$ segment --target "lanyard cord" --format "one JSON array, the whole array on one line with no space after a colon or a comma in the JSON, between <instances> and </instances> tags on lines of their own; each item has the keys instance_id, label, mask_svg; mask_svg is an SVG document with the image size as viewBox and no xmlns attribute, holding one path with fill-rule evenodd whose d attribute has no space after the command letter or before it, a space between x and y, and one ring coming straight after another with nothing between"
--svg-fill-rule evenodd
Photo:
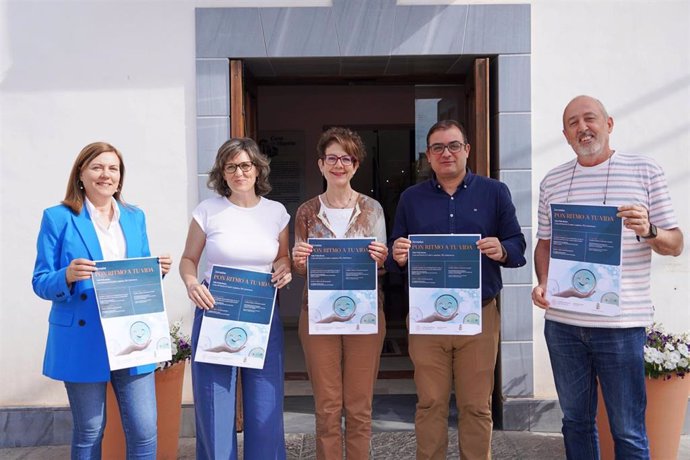
<instances>
[{"instance_id":1,"label":"lanyard cord","mask_svg":"<svg viewBox=\"0 0 690 460\"><path fill-rule=\"evenodd\" d=\"M608 189L610 173L612 161L612 157L615 151L610 154L608 160L609 164L608 164L604 194L603 203L605 206L606 202ZM576 168L578 164L577 159L572 170L568 191L566 199L566 203L569 203L569 199L573 183Z\"/></svg>"}]
</instances>

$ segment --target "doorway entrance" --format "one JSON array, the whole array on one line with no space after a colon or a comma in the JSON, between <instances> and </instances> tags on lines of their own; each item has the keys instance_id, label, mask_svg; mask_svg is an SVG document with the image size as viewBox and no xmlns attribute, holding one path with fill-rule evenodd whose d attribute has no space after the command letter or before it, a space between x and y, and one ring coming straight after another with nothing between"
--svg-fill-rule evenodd
<instances>
[{"instance_id":1,"label":"doorway entrance","mask_svg":"<svg viewBox=\"0 0 690 460\"><path fill-rule=\"evenodd\" d=\"M487 152L469 159L488 158L487 166L473 165L472 170L490 172L509 186L531 253L532 189L531 90L531 6L527 4L452 4L409 5L392 2L335 0L327 6L263 8L251 7L196 8L196 102L198 199L212 196L205 186L207 175L218 147L230 134L237 135L238 124L255 136L258 119L271 114L255 112L256 88L238 113L236 103L230 111L230 87L243 88L236 84L243 72L230 74L229 59L245 59L247 69L264 87L279 83L297 91L301 85L335 86L344 89L366 85L375 87L388 86L462 85L467 89L469 79L475 77L474 57L490 56L490 63L480 77L491 71L491 104L478 92L471 100L478 101L477 110L469 108L468 113L484 114L481 120L465 120L470 128L473 153ZM522 429L539 421L524 417L525 412L542 414L541 401L534 399L533 343L531 290L532 269L530 261L525 267L504 271L502 323L494 402L504 402L494 413L495 427L501 427L501 417L512 427ZM302 158L291 162L288 154L283 171L303 171L305 175L316 169L314 141L305 133L294 142L290 133L281 141L302 153ZM292 172L282 179L292 189L297 176L300 188L293 198L298 206L300 196L315 196L321 183L312 184ZM389 124L398 127L411 122L397 120L404 112L391 109ZM360 127L383 129L381 123L358 119L355 124ZM327 124L344 124L348 121L328 121L322 116L317 132ZM302 351L298 345L286 353L299 355ZM293 285L289 295L301 295L300 289ZM374 92L365 101L381 102ZM489 84L473 86L485 88L488 97ZM234 92L234 101L245 99ZM393 100L389 107L398 107Z\"/></svg>"},{"instance_id":2,"label":"doorway entrance","mask_svg":"<svg viewBox=\"0 0 690 460\"><path fill-rule=\"evenodd\" d=\"M389 79L342 77L318 77L322 59L300 60L308 72L286 76L265 75L263 60L230 60L230 112L235 115L231 126L232 136L248 135L257 139L265 153L272 159L271 181L275 188L268 197L284 203L293 218L299 204L324 191L325 187L317 166L316 144L322 132L330 126L346 126L358 132L363 138L368 154L352 181L353 188L376 199L383 206L389 236L392 229L399 195L408 187L429 177L430 169L425 156L427 131L430 126L441 119L456 119L467 125L472 145L469 167L480 174L488 175L490 162L489 152L488 81L489 58L463 58L468 74L455 74L436 79L413 74ZM403 328L408 309L406 290L401 277L390 273L384 280L386 320L391 327ZM301 290L299 283L281 294L281 313L286 324L296 324L299 313ZM446 57L447 65L458 69L459 57Z\"/></svg>"},{"instance_id":3,"label":"doorway entrance","mask_svg":"<svg viewBox=\"0 0 690 460\"><path fill-rule=\"evenodd\" d=\"M316 144L322 132L332 126L345 126L359 133L365 143L367 154L352 181L353 189L376 199L383 206L388 237L392 230L399 196L407 187L427 179L431 172L426 157L426 134L430 126L441 119L457 119L467 126L472 146L470 168L484 175L489 173L488 58L446 57L447 65L459 69L458 61L466 62L466 73L434 78L417 74L386 78L324 77L315 75L325 63L321 59L301 60L302 66L311 70L287 76L266 75L263 60L229 60L231 129L233 136L246 135L256 138L262 149L271 159L273 191L268 197L284 204L294 219L298 205L325 191L325 185L317 166ZM380 379L412 379L412 368L407 352L407 333L405 321L409 308L405 276L388 272L382 279L387 332L382 355ZM281 316L286 327L286 344L295 340L305 279L295 278L289 289L280 291ZM286 363L287 380L304 380L307 375L297 346L294 353L301 359Z\"/></svg>"}]
</instances>

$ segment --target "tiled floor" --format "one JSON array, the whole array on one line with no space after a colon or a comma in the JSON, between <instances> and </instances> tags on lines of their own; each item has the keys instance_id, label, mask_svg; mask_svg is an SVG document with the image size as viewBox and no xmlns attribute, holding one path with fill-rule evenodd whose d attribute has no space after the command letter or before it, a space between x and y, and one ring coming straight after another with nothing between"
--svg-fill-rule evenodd
<instances>
[{"instance_id":1,"label":"tiled floor","mask_svg":"<svg viewBox=\"0 0 690 460\"><path fill-rule=\"evenodd\" d=\"M565 458L561 435L524 432L511 432L495 431L492 443L492 459L497 460L559 460ZM381 460L414 460L415 441L414 433L409 431L375 433L372 439L372 459ZM61 459L69 457L69 446L53 446L48 447L0 449L0 458L7 460L28 460ZM306 460L315 458L314 434L290 434L285 436L289 460ZM193 438L180 439L178 459L189 460L195 459ZM458 459L457 432L449 431L449 446L447 458ZM678 459L690 459L690 436L682 436ZM242 440L240 435L239 443L241 448Z\"/></svg>"},{"instance_id":2,"label":"tiled floor","mask_svg":"<svg viewBox=\"0 0 690 460\"><path fill-rule=\"evenodd\" d=\"M372 459L403 460L414 459L415 444L414 429L414 409L416 400L414 384L411 378L379 378L375 388L374 411L372 425L374 433L372 440ZM295 328L287 327L285 333L286 380L285 384L286 396L284 410L288 458L292 460L303 460L315 458L313 402L310 385L306 377L302 351ZM565 458L562 440L560 434L544 433L495 431L492 446L492 457L497 460L545 460ZM388 338L392 341L385 345L381 363L381 376L411 376L412 365L406 352L405 333L403 329L399 331L389 331ZM0 449L0 459L7 460L27 459L32 460L69 458L69 446L43 446L11 449ZM181 438L178 453L178 459L194 459L194 438ZM458 458L457 431L452 428L449 432L448 459ZM690 459L690 436L682 436L679 459ZM451 427L456 425L454 404L451 404ZM242 439L240 434L239 441L241 447Z\"/></svg>"},{"instance_id":3,"label":"tiled floor","mask_svg":"<svg viewBox=\"0 0 690 460\"><path fill-rule=\"evenodd\" d=\"M505 432L496 432L492 446L493 458L497 460L506 459L535 459L546 460L563 458L562 442L559 435L516 435ZM414 459L415 444L414 433L410 432L389 432L375 434L372 439L371 458L398 460ZM7 460L33 459L60 459L69 457L69 446L55 446L51 447L8 449L0 449L0 458ZM286 436L286 444L289 460L306 460L315 458L314 434L291 434ZM193 438L180 439L178 454L178 459L191 460L195 459L195 447ZM449 432L449 446L447 458L458 458L457 432ZM239 444L241 450L242 442L240 435Z\"/></svg>"},{"instance_id":4,"label":"tiled floor","mask_svg":"<svg viewBox=\"0 0 690 460\"><path fill-rule=\"evenodd\" d=\"M374 433L372 441L372 458L388 460L414 460L415 443L414 428L414 409L416 398L415 394L380 394L375 396L372 427ZM492 457L496 460L545 460L565 458L562 440L560 434L546 433L495 431L492 444ZM312 396L290 396L285 399L284 414L288 458L292 460L315 459L313 400ZM4 449L0 449L0 459L7 460L29 459L33 460L69 458L69 445ZM182 438L179 443L178 459L194 459L194 438ZM458 459L457 430L449 429L448 459ZM690 436L682 436L678 459L690 459ZM451 407L450 428L456 426L456 414L452 402Z\"/></svg>"}]
</instances>

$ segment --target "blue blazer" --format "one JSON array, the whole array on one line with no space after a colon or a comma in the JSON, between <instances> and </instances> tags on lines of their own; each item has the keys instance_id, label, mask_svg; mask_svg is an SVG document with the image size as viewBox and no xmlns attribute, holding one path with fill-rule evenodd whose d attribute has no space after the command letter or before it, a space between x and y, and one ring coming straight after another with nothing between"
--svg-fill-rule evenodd
<instances>
[{"instance_id":1,"label":"blue blazer","mask_svg":"<svg viewBox=\"0 0 690 460\"><path fill-rule=\"evenodd\" d=\"M32 281L34 292L42 298L52 302L49 318L49 329L43 367L43 374L53 379L74 382L103 382L111 379L103 329L100 320L92 280L77 281L69 289L65 276L67 267L73 259L82 258L93 260L102 260L103 256L93 223L84 206L78 215L62 204L44 211L37 243L37 255ZM126 243L126 258L150 256L144 213L135 207L119 205L120 213L120 223ZM130 372L137 375L155 370L155 364L131 368Z\"/></svg>"}]
</instances>

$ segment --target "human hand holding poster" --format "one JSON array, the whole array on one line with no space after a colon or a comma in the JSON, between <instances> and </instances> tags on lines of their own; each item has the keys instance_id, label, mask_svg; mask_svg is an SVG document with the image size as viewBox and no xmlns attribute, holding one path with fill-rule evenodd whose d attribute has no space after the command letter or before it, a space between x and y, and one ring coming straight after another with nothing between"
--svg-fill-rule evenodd
<instances>
[{"instance_id":1,"label":"human hand holding poster","mask_svg":"<svg viewBox=\"0 0 690 460\"><path fill-rule=\"evenodd\" d=\"M313 246L313 251L308 260L308 300L309 334L374 334L378 332L378 313L377 274L376 262L372 259L368 251L368 245L375 239L371 238L331 239L311 239L307 242Z\"/></svg>"},{"instance_id":2,"label":"human hand holding poster","mask_svg":"<svg viewBox=\"0 0 690 460\"><path fill-rule=\"evenodd\" d=\"M620 293L622 226L622 219L616 216L617 206L593 205L551 204L552 228L546 298L553 308L597 315L616 316L620 314Z\"/></svg>"},{"instance_id":3,"label":"human hand holding poster","mask_svg":"<svg viewBox=\"0 0 690 460\"><path fill-rule=\"evenodd\" d=\"M106 342L110 369L114 370L161 362L171 359L171 347L168 323L163 295L161 270L157 257L102 261L95 262L97 271L91 274Z\"/></svg>"},{"instance_id":4,"label":"human hand holding poster","mask_svg":"<svg viewBox=\"0 0 690 460\"><path fill-rule=\"evenodd\" d=\"M202 362L259 369L263 369L273 315L277 289L271 284L271 274L228 267L214 265L212 269L209 290L215 301L214 309L205 311L199 335L199 341L194 359L198 362Z\"/></svg>"},{"instance_id":5,"label":"human hand holding poster","mask_svg":"<svg viewBox=\"0 0 690 460\"><path fill-rule=\"evenodd\" d=\"M482 235L418 235L409 235L412 244L409 251L408 267L409 283L409 301L410 309L409 322L411 334L453 335L474 335L481 332L481 254L476 244Z\"/></svg>"}]
</instances>

